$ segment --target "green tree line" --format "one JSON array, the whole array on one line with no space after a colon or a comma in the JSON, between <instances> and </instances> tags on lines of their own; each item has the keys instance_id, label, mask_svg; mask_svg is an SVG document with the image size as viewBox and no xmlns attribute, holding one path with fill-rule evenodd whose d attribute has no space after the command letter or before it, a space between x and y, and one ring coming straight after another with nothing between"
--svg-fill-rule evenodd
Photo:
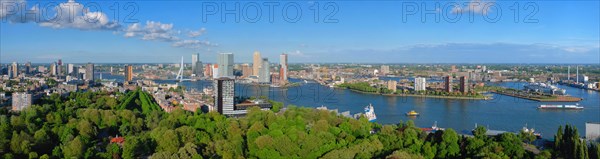
<instances>
[{"instance_id":1,"label":"green tree line","mask_svg":"<svg viewBox=\"0 0 600 159\"><path fill-rule=\"evenodd\" d=\"M382 125L370 122L366 118L354 119L340 116L333 112L293 106L288 106L284 112L263 111L258 108L251 108L245 117L229 118L214 112L206 113L195 113L178 109L170 113L166 113L159 109L149 109L139 108L145 106L154 107L151 97L147 94L138 90L127 93L89 92L74 92L65 97L54 95L43 99L36 105L19 112L0 111L0 157L5 158L145 158L287 158L420 158L458 159L462 158L585 158L598 159L598 146L593 144L589 148L585 142L579 140L577 130L569 126L564 131L558 130L556 144L538 154L525 150L524 145L531 142L530 135L507 133L493 137L485 136L486 129L480 126L474 130L474 137L465 137L450 129L433 133L427 133L416 127L412 121L388 125ZM116 136L124 137L124 143L111 143L110 139Z\"/></svg>"}]
</instances>

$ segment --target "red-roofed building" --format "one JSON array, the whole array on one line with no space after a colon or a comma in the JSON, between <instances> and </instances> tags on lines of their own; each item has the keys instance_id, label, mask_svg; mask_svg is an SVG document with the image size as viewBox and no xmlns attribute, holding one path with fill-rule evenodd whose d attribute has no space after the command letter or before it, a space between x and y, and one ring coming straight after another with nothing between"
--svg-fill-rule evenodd
<instances>
[{"instance_id":1,"label":"red-roofed building","mask_svg":"<svg viewBox=\"0 0 600 159\"><path fill-rule=\"evenodd\" d=\"M115 143L121 146L122 146L125 140L124 137L120 137L118 136L110 139L110 143Z\"/></svg>"}]
</instances>

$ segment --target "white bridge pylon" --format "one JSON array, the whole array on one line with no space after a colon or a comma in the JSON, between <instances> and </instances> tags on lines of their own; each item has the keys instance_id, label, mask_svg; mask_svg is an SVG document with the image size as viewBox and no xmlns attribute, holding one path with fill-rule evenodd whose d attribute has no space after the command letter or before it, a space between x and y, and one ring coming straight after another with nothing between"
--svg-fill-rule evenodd
<instances>
[{"instance_id":1,"label":"white bridge pylon","mask_svg":"<svg viewBox=\"0 0 600 159\"><path fill-rule=\"evenodd\" d=\"M183 57L183 55L181 59L180 67L179 71L175 80L179 80L177 81L181 82L183 81L183 72L184 68Z\"/></svg>"}]
</instances>

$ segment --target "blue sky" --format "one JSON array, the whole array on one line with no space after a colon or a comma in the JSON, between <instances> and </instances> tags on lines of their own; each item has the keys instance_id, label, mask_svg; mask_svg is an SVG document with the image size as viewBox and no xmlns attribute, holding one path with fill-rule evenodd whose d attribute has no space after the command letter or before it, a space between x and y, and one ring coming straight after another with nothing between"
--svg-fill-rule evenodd
<instances>
[{"instance_id":1,"label":"blue sky","mask_svg":"<svg viewBox=\"0 0 600 159\"><path fill-rule=\"evenodd\" d=\"M0 63L16 62L47 63L61 58L68 63L99 62L135 63L176 62L184 55L188 63L193 53L199 53L203 62L214 62L218 52L234 52L236 62L250 62L253 51L258 51L275 62L279 54L288 52L290 62L358 62L381 63L600 63L600 24L599 1L487 1L483 0L461 1L373 1L369 2L347 1L258 1L228 2L210 1L200 2L188 1L44 1L1 0L0 16L3 20L0 24ZM225 15L225 22L221 21L224 7L230 10L235 8L236 2L240 7L240 21L236 23L234 15ZM23 11L43 16L37 20L16 11L10 7L27 5ZM249 23L257 14L256 6L260 7L261 18ZM52 18L56 15L75 15L71 16L60 16L53 21L43 20ZM275 4L274 14L269 13L269 5ZM314 22L316 8L318 8L318 22ZM296 20L296 7L302 14ZM128 18L134 7L137 11ZM436 14L440 16L439 21L435 21ZM269 15L273 16L273 21L269 21ZM72 12L65 8L74 8Z\"/></svg>"}]
</instances>

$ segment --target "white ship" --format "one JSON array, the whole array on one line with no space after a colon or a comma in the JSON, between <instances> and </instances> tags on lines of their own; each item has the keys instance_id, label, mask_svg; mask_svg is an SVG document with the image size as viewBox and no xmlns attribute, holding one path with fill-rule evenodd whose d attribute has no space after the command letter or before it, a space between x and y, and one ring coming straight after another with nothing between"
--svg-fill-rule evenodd
<instances>
[{"instance_id":1,"label":"white ship","mask_svg":"<svg viewBox=\"0 0 600 159\"><path fill-rule=\"evenodd\" d=\"M540 109L583 109L585 108L578 105L580 104L575 104L577 105L541 105L537 108Z\"/></svg>"},{"instance_id":2,"label":"white ship","mask_svg":"<svg viewBox=\"0 0 600 159\"><path fill-rule=\"evenodd\" d=\"M556 95L566 95L566 90L564 89L559 88L553 85L544 83L531 83L528 85L524 86L525 90L530 91L536 92L549 94Z\"/></svg>"},{"instance_id":3,"label":"white ship","mask_svg":"<svg viewBox=\"0 0 600 159\"><path fill-rule=\"evenodd\" d=\"M367 105L364 109L365 113L365 117L367 117L367 118L370 122L374 122L376 119L376 114L375 114L373 106L370 103L368 107Z\"/></svg>"}]
</instances>

